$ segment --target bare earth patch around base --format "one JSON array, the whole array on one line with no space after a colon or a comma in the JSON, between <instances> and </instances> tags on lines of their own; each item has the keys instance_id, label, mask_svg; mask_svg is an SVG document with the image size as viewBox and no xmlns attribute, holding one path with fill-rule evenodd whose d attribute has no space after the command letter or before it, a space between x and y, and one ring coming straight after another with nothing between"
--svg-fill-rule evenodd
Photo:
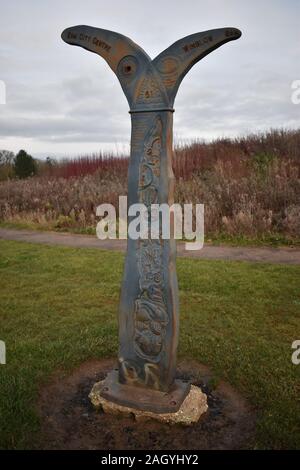
<instances>
[{"instance_id":1,"label":"bare earth patch around base","mask_svg":"<svg viewBox=\"0 0 300 470\"><path fill-rule=\"evenodd\" d=\"M193 361L181 361L178 366L178 378L191 380L191 383L201 388L207 396L208 410L198 422L188 427L176 424L171 425L154 421L140 422L135 420L133 416L121 417L107 414L93 407L88 396L94 384L104 379L106 375L116 364L112 358L100 361L90 361L83 364L69 376L60 372L45 386L41 389L37 407L41 422L41 435L36 447L44 449L110 449L133 450L144 449L148 450L231 449L252 448L254 444L255 422L255 413L242 397L229 385L221 381L215 389L210 386L212 375L207 367Z\"/></svg>"}]
</instances>

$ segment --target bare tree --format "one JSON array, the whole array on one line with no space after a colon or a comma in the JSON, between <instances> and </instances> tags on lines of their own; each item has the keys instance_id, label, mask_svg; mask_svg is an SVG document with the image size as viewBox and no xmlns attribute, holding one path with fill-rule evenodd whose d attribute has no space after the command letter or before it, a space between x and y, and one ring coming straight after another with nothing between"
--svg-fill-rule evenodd
<instances>
[{"instance_id":1,"label":"bare tree","mask_svg":"<svg viewBox=\"0 0 300 470\"><path fill-rule=\"evenodd\" d=\"M0 150L0 165L6 165L13 164L13 161L15 156L13 152L6 150Z\"/></svg>"}]
</instances>

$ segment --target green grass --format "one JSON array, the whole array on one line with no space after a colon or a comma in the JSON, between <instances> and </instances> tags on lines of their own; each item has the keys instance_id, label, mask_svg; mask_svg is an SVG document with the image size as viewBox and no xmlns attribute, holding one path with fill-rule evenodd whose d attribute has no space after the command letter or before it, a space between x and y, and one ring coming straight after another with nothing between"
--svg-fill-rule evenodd
<instances>
[{"instance_id":1,"label":"green grass","mask_svg":"<svg viewBox=\"0 0 300 470\"><path fill-rule=\"evenodd\" d=\"M288 238L281 234L277 234L273 233L259 237L253 237L242 235L230 235L225 233L221 233L217 236L212 236L210 237L208 233L205 238L206 242L208 241L217 246L220 245L225 245L242 247L254 247L258 246L261 247L265 246L272 247L300 247L300 237Z\"/></svg>"},{"instance_id":2,"label":"green grass","mask_svg":"<svg viewBox=\"0 0 300 470\"><path fill-rule=\"evenodd\" d=\"M96 226L78 227L60 227L54 223L43 224L35 222L16 221L16 222L12 221L6 222L8 221L0 221L0 228L14 229L17 230L24 230L43 231L41 232L50 231L71 233L87 235L91 235L95 236L96 230Z\"/></svg>"},{"instance_id":3,"label":"green grass","mask_svg":"<svg viewBox=\"0 0 300 470\"><path fill-rule=\"evenodd\" d=\"M123 255L117 252L44 246L8 241L0 241L0 267L1 279L0 302L0 339L7 343L7 365L0 365L0 448L33 447L37 441L39 422L34 411L38 390L57 369L71 370L87 359L117 356L117 307L123 264ZM180 357L193 358L206 364L213 370L215 377L227 380L243 394L257 410L258 418L256 448L300 448L300 367L291 363L291 343L300 337L300 295L299 288L300 266L292 266L180 259L178 263L181 309L181 326L179 352Z\"/></svg>"}]
</instances>

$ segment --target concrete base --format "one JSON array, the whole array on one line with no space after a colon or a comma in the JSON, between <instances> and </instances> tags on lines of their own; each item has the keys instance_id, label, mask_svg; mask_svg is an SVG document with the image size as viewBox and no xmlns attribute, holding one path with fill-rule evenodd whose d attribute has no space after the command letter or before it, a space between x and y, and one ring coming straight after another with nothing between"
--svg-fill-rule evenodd
<instances>
[{"instance_id":1,"label":"concrete base","mask_svg":"<svg viewBox=\"0 0 300 470\"><path fill-rule=\"evenodd\" d=\"M117 404L104 398L100 394L101 390L103 387L103 381L95 384L90 392L89 397L92 403L97 409L102 408L104 412L115 415L134 416L137 421L146 420L152 420L150 419L169 424L180 424L188 426L196 423L207 410L208 408L206 395L196 386L192 385L189 393L183 402L179 410L174 413L156 413L148 411L142 411Z\"/></svg>"}]
</instances>

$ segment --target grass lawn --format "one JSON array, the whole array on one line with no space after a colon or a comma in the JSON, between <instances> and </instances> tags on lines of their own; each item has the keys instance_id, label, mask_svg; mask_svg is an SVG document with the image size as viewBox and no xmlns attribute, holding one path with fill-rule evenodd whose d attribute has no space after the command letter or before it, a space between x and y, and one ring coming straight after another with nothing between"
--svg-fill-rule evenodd
<instances>
[{"instance_id":1,"label":"grass lawn","mask_svg":"<svg viewBox=\"0 0 300 470\"><path fill-rule=\"evenodd\" d=\"M87 359L117 356L117 316L118 300L123 264L123 254L90 249L76 249L44 246L8 241L0 241L0 267L1 279L0 302L0 339L7 343L7 365L0 365L0 448L33 447L40 426L34 408L38 389L56 369L68 371ZM193 358L209 366L217 379L224 378L240 391L257 408L258 420L256 440L256 448L300 448L300 366L291 364L292 341L300 338L300 266L292 266L184 259L178 259L181 311L180 356Z\"/></svg>"}]
</instances>

